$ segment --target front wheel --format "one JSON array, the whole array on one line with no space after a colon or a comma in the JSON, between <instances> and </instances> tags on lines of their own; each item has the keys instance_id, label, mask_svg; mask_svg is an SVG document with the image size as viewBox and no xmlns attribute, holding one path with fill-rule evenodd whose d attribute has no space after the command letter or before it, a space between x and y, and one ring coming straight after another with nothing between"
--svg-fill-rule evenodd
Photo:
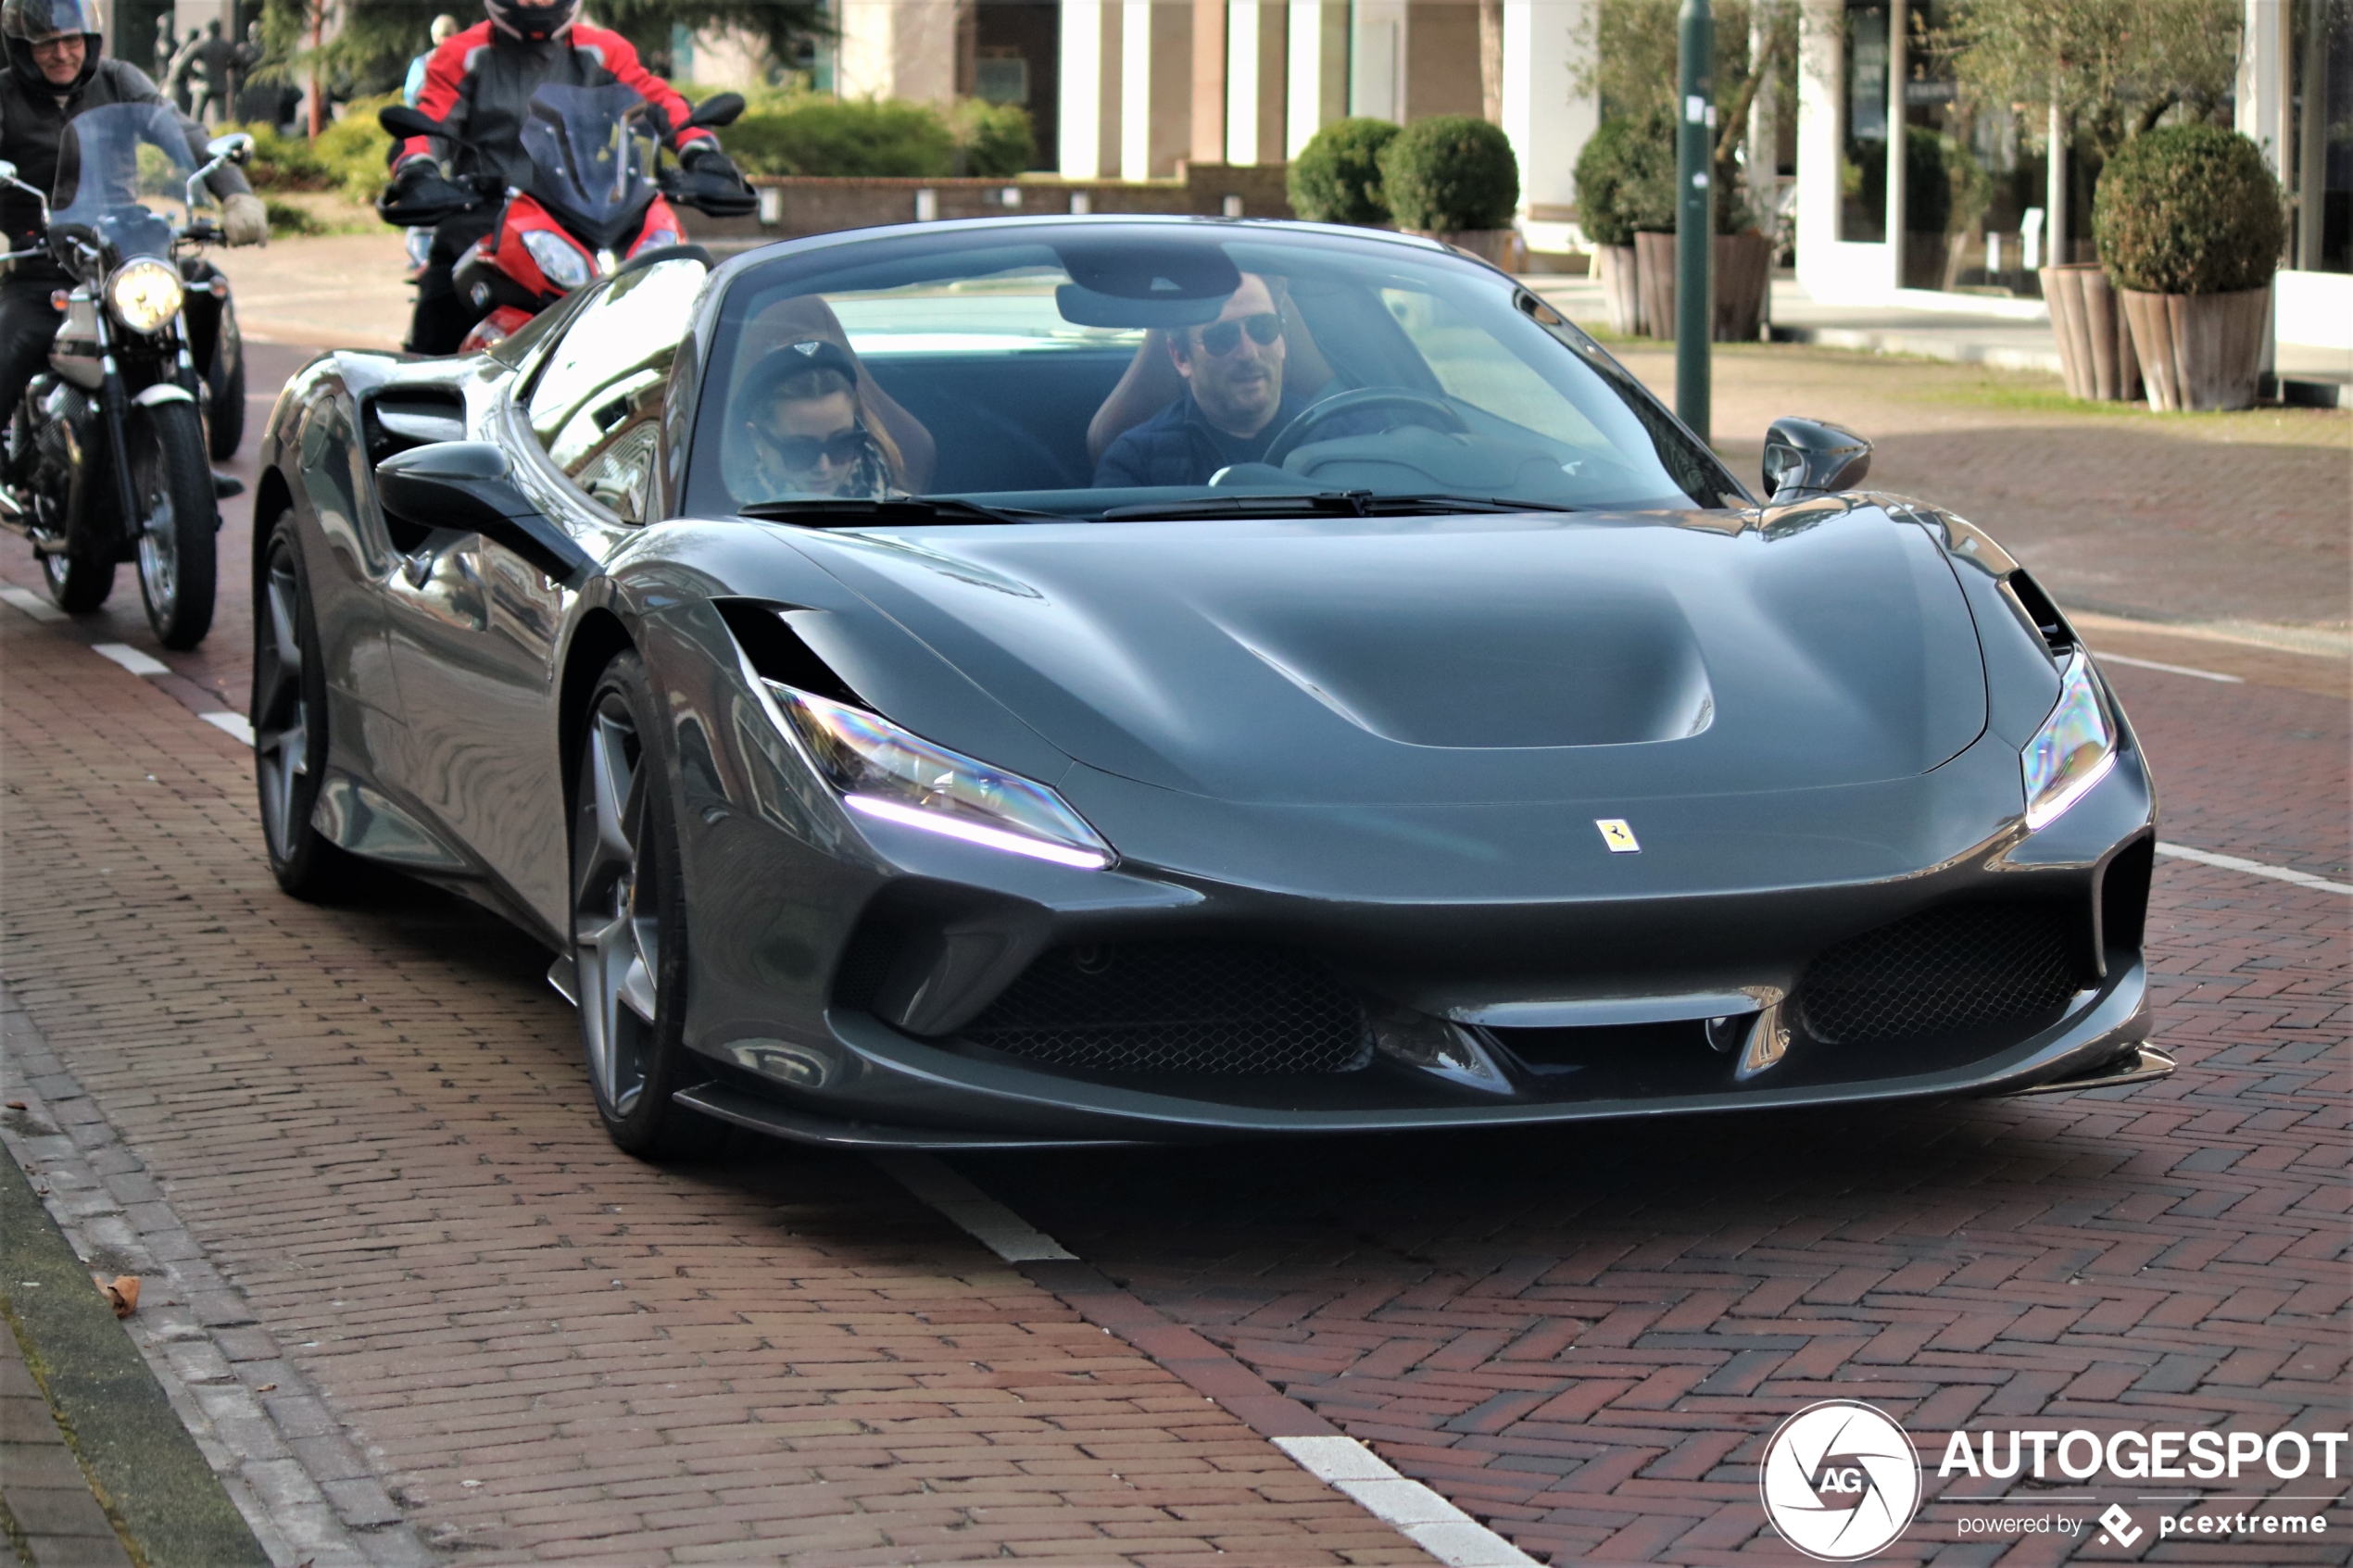
<instances>
[{"instance_id":1,"label":"front wheel","mask_svg":"<svg viewBox=\"0 0 2353 1568\"><path fill-rule=\"evenodd\" d=\"M151 627L165 648L193 648L208 633L213 617L216 583L216 504L204 432L194 404L174 400L129 409L123 423L134 505L133 529L142 593Z\"/></svg>"},{"instance_id":2,"label":"front wheel","mask_svg":"<svg viewBox=\"0 0 2353 1568\"><path fill-rule=\"evenodd\" d=\"M54 601L68 613L81 614L97 609L110 595L115 576L115 561L82 545L77 545L61 553L43 554L40 558L44 582Z\"/></svg>"},{"instance_id":3,"label":"front wheel","mask_svg":"<svg viewBox=\"0 0 2353 1568\"><path fill-rule=\"evenodd\" d=\"M573 931L579 1013L587 1068L598 1111L613 1142L628 1153L650 1159L677 1154L706 1126L671 1100L683 1085L687 925L674 809L651 738L661 711L638 655L624 651L610 662L593 691L573 776Z\"/></svg>"},{"instance_id":4,"label":"front wheel","mask_svg":"<svg viewBox=\"0 0 2353 1568\"><path fill-rule=\"evenodd\" d=\"M247 371L232 308L224 303L212 362L205 381L208 396L208 448L213 460L226 462L234 457L241 444L246 420Z\"/></svg>"},{"instance_id":5,"label":"front wheel","mask_svg":"<svg viewBox=\"0 0 2353 1568\"><path fill-rule=\"evenodd\" d=\"M271 532L254 606L253 684L250 709L259 809L270 870L283 892L314 902L351 890L359 863L320 833L313 822L328 756L325 672L295 521L288 514Z\"/></svg>"}]
</instances>

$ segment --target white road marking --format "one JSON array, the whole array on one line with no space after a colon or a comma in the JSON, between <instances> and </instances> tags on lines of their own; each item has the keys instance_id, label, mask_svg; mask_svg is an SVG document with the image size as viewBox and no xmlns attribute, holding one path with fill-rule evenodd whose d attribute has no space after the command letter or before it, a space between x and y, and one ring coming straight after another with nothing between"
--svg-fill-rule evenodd
<instances>
[{"instance_id":1,"label":"white road marking","mask_svg":"<svg viewBox=\"0 0 2353 1568\"><path fill-rule=\"evenodd\" d=\"M48 599L29 590L10 586L0 588L0 601L7 604L38 621L56 621L67 619L66 613Z\"/></svg>"},{"instance_id":2,"label":"white road marking","mask_svg":"<svg viewBox=\"0 0 2353 1568\"><path fill-rule=\"evenodd\" d=\"M1403 1476L1363 1444L1346 1436L1277 1437L1271 1440L1304 1469L1407 1537L1450 1568L1535 1568L1534 1562L1423 1484ZM1007 1261L1078 1260L1072 1253L933 1155L911 1152L876 1152L869 1155L870 1161Z\"/></svg>"},{"instance_id":3,"label":"white road marking","mask_svg":"<svg viewBox=\"0 0 2353 1568\"><path fill-rule=\"evenodd\" d=\"M1076 1256L932 1155L884 1152L869 1155L873 1162L923 1201L937 1210L1007 1261L1075 1261Z\"/></svg>"},{"instance_id":4,"label":"white road marking","mask_svg":"<svg viewBox=\"0 0 2353 1568\"><path fill-rule=\"evenodd\" d=\"M1275 1437L1274 1443L1307 1471L1396 1528L1451 1568L1533 1568L1532 1560L1422 1484L1403 1476L1359 1441L1344 1436Z\"/></svg>"},{"instance_id":5,"label":"white road marking","mask_svg":"<svg viewBox=\"0 0 2353 1568\"><path fill-rule=\"evenodd\" d=\"M202 721L220 730L250 746L255 744L255 734L245 715L225 710L200 712L196 716Z\"/></svg>"},{"instance_id":6,"label":"white road marking","mask_svg":"<svg viewBox=\"0 0 2353 1568\"><path fill-rule=\"evenodd\" d=\"M92 645L92 651L116 663L135 675L145 677L170 673L169 666L142 651L123 643L103 643Z\"/></svg>"},{"instance_id":7,"label":"white road marking","mask_svg":"<svg viewBox=\"0 0 2353 1568\"><path fill-rule=\"evenodd\" d=\"M2095 659L2101 663L2114 663L2172 673L2223 684L2245 684L2243 677L2221 672L2126 656L2110 652L2095 650Z\"/></svg>"},{"instance_id":8,"label":"white road marking","mask_svg":"<svg viewBox=\"0 0 2353 1568\"><path fill-rule=\"evenodd\" d=\"M2157 846L2158 854L2341 895L2353 896L2353 884L2332 881L2306 872L2160 841Z\"/></svg>"}]
</instances>

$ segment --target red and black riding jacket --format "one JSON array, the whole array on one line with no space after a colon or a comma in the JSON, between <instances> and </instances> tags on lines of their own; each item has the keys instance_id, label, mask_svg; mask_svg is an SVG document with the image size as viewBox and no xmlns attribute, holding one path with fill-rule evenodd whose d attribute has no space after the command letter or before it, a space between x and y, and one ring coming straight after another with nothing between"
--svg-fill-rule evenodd
<instances>
[{"instance_id":1,"label":"red and black riding jacket","mask_svg":"<svg viewBox=\"0 0 2353 1568\"><path fill-rule=\"evenodd\" d=\"M678 126L691 111L686 99L645 68L633 45L617 32L579 23L547 42L525 42L497 32L487 19L447 38L430 56L418 109L479 146L481 155L437 138L411 138L397 147L395 166L421 155L454 159L454 173L494 172L509 186L523 185L531 168L520 142L524 115L533 94L545 82L594 87L618 82L635 90L653 109L657 125ZM673 151L712 133L698 127L665 137Z\"/></svg>"}]
</instances>

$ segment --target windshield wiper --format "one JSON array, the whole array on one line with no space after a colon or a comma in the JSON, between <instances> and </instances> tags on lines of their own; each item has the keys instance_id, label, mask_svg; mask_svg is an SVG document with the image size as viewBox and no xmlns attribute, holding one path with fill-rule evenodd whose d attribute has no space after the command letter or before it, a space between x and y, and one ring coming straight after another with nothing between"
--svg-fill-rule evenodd
<instances>
[{"instance_id":1,"label":"windshield wiper","mask_svg":"<svg viewBox=\"0 0 2353 1568\"><path fill-rule=\"evenodd\" d=\"M1579 509L1566 504L1441 494L1391 495L1355 490L1344 492L1282 493L1201 498L1115 508L1101 513L1103 521L1176 521L1246 515L1292 515L1371 517L1468 513L1566 512Z\"/></svg>"},{"instance_id":2,"label":"windshield wiper","mask_svg":"<svg viewBox=\"0 0 2353 1568\"><path fill-rule=\"evenodd\" d=\"M778 521L814 526L866 527L878 524L941 522L1011 523L1072 521L1058 513L991 508L951 496L913 495L872 499L812 496L752 503L737 508L740 516L760 521Z\"/></svg>"}]
</instances>

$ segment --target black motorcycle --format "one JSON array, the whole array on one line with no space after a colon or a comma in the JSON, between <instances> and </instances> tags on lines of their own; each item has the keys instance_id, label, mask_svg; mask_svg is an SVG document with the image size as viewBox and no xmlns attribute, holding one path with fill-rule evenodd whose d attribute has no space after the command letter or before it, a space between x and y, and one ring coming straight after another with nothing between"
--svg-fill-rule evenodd
<instances>
[{"instance_id":1,"label":"black motorcycle","mask_svg":"<svg viewBox=\"0 0 2353 1568\"><path fill-rule=\"evenodd\" d=\"M44 243L11 258L48 255L74 280L53 297L64 317L45 371L31 383L10 433L24 508L0 506L0 522L31 537L54 599L70 613L95 609L110 593L117 563L135 560L149 623L165 647L192 648L208 631L214 610L220 517L209 458L229 420L242 433L242 353L220 275L193 254L195 246L222 238L218 223L196 213L205 177L251 157L252 138L237 132L212 141L203 168L194 168L178 119L161 105L122 104L96 107L68 122L55 206L0 162L0 180L44 200ZM188 220L177 223L146 204L168 194L183 198ZM234 358L233 387L220 371L223 348ZM217 414L208 437L205 412Z\"/></svg>"}]
</instances>

